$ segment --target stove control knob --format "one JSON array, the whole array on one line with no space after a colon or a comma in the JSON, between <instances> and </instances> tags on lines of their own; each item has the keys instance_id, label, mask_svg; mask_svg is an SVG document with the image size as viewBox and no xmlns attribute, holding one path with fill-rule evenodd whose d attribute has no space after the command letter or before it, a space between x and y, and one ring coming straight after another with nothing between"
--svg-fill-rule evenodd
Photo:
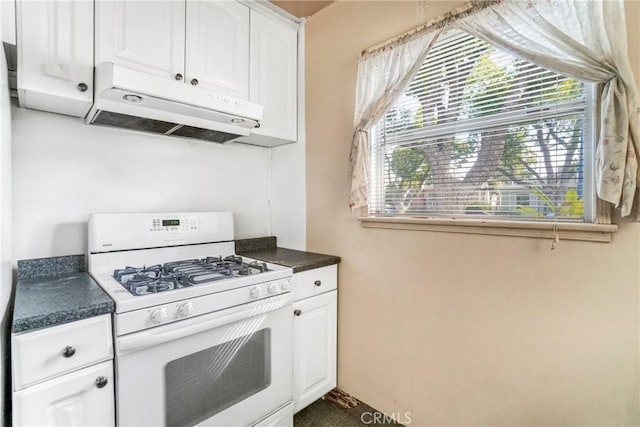
<instances>
[{"instance_id":1,"label":"stove control knob","mask_svg":"<svg viewBox=\"0 0 640 427\"><path fill-rule=\"evenodd\" d=\"M279 291L279 287L277 283L273 282L275 283L271 283L268 287L268 291L270 294L274 294L278 292Z\"/></svg>"},{"instance_id":2,"label":"stove control knob","mask_svg":"<svg viewBox=\"0 0 640 427\"><path fill-rule=\"evenodd\" d=\"M182 304L178 307L177 313L178 317L187 317L193 314L194 312L194 308L192 303L191 302L187 302Z\"/></svg>"},{"instance_id":3,"label":"stove control knob","mask_svg":"<svg viewBox=\"0 0 640 427\"><path fill-rule=\"evenodd\" d=\"M281 287L283 291L286 291L290 289L291 288L290 281L288 280L286 280L282 282Z\"/></svg>"},{"instance_id":4,"label":"stove control knob","mask_svg":"<svg viewBox=\"0 0 640 427\"><path fill-rule=\"evenodd\" d=\"M169 319L168 318L168 314L165 308L161 308L153 311L150 318L152 323L157 324L159 324L164 322Z\"/></svg>"},{"instance_id":5,"label":"stove control knob","mask_svg":"<svg viewBox=\"0 0 640 427\"><path fill-rule=\"evenodd\" d=\"M254 299L256 299L260 297L261 296L261 292L259 288L257 287L255 287L250 290L250 297Z\"/></svg>"}]
</instances>

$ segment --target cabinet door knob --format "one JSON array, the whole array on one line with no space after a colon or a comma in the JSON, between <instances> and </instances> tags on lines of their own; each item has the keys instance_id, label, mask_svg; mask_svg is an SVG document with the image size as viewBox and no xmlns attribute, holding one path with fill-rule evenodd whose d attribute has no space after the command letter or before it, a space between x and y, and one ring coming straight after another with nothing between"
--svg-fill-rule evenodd
<instances>
[{"instance_id":1,"label":"cabinet door knob","mask_svg":"<svg viewBox=\"0 0 640 427\"><path fill-rule=\"evenodd\" d=\"M320 285L321 287L322 282L320 280L316 280L314 283L314 285L319 287Z\"/></svg>"},{"instance_id":2,"label":"cabinet door knob","mask_svg":"<svg viewBox=\"0 0 640 427\"><path fill-rule=\"evenodd\" d=\"M95 383L97 388L103 388L107 385L108 381L107 377L103 376L99 376L96 380Z\"/></svg>"},{"instance_id":3,"label":"cabinet door knob","mask_svg":"<svg viewBox=\"0 0 640 427\"><path fill-rule=\"evenodd\" d=\"M195 85L199 85L197 84L199 83L197 79L193 78L195 79L192 79L190 83L195 86Z\"/></svg>"},{"instance_id":4,"label":"cabinet door knob","mask_svg":"<svg viewBox=\"0 0 640 427\"><path fill-rule=\"evenodd\" d=\"M302 312L301 311L300 309L295 309L293 313L294 313L295 316L300 316Z\"/></svg>"},{"instance_id":5,"label":"cabinet door knob","mask_svg":"<svg viewBox=\"0 0 640 427\"><path fill-rule=\"evenodd\" d=\"M175 75L175 79L179 81L183 79L183 75L179 73Z\"/></svg>"},{"instance_id":6,"label":"cabinet door knob","mask_svg":"<svg viewBox=\"0 0 640 427\"><path fill-rule=\"evenodd\" d=\"M70 346L66 346L63 350L62 355L64 356L62 357L68 358L72 357L74 355L76 351L74 347Z\"/></svg>"},{"instance_id":7,"label":"cabinet door knob","mask_svg":"<svg viewBox=\"0 0 640 427\"><path fill-rule=\"evenodd\" d=\"M78 90L82 92L83 92L87 91L88 87L87 84L83 83L79 83L77 86Z\"/></svg>"}]
</instances>

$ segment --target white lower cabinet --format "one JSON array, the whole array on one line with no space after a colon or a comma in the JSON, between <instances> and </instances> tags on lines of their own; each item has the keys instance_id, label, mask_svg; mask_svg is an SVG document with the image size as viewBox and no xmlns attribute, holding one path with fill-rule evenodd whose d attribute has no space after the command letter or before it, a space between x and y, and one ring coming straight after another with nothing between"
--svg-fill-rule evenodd
<instances>
[{"instance_id":1,"label":"white lower cabinet","mask_svg":"<svg viewBox=\"0 0 640 427\"><path fill-rule=\"evenodd\" d=\"M293 372L294 378L294 412L299 411L331 390L336 386L337 350L337 290L333 290L294 302L294 337L293 344L294 352L293 356L294 366ZM296 275L292 283L296 286ZM318 268L318 273L324 270Z\"/></svg>"},{"instance_id":2,"label":"white lower cabinet","mask_svg":"<svg viewBox=\"0 0 640 427\"><path fill-rule=\"evenodd\" d=\"M115 411L113 353L111 319L109 314L99 316L42 329L12 334L11 339L12 344L13 426L19 427L28 426L74 427L79 426L115 426Z\"/></svg>"},{"instance_id":3,"label":"white lower cabinet","mask_svg":"<svg viewBox=\"0 0 640 427\"><path fill-rule=\"evenodd\" d=\"M14 393L13 410L13 426L19 426L115 426L113 371L112 361L108 361L50 380Z\"/></svg>"}]
</instances>

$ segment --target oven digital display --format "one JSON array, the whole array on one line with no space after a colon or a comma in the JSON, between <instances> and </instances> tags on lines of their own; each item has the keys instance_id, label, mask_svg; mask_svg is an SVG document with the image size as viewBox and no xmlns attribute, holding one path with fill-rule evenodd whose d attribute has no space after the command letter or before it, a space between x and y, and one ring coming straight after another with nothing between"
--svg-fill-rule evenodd
<instances>
[{"instance_id":1,"label":"oven digital display","mask_svg":"<svg viewBox=\"0 0 640 427\"><path fill-rule=\"evenodd\" d=\"M162 220L162 226L165 227L179 226L180 224L180 220L178 219L170 219L166 220Z\"/></svg>"}]
</instances>

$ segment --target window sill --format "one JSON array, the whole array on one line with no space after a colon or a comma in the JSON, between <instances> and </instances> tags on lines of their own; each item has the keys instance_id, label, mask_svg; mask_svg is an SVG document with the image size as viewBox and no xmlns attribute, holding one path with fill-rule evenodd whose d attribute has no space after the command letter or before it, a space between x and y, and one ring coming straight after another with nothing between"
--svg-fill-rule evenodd
<instances>
[{"instance_id":1,"label":"window sill","mask_svg":"<svg viewBox=\"0 0 640 427\"><path fill-rule=\"evenodd\" d=\"M609 243L612 239L612 235L619 229L617 225L596 224L588 223L561 223L503 220L489 220L462 218L423 218L401 217L359 217L362 227L406 230L427 231L521 237L548 239L554 239L554 226L557 231L560 240L571 240Z\"/></svg>"}]
</instances>

